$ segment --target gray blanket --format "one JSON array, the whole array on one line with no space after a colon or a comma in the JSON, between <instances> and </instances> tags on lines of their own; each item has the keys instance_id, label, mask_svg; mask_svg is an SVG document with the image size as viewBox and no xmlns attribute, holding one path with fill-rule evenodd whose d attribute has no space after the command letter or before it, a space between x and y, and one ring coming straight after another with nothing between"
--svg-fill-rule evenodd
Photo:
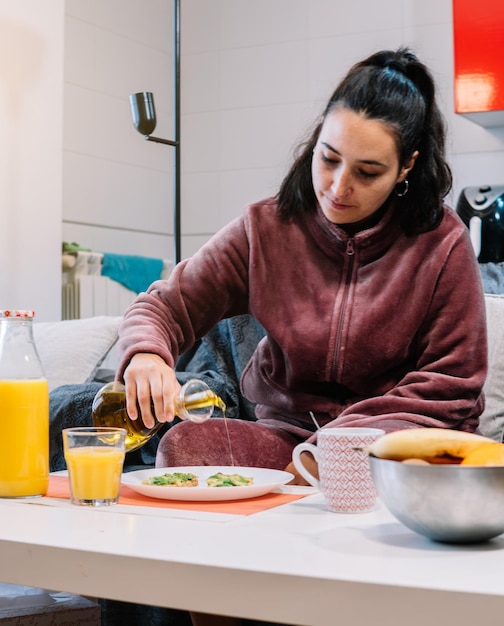
<instances>
[{"instance_id":1,"label":"gray blanket","mask_svg":"<svg viewBox=\"0 0 504 626\"><path fill-rule=\"evenodd\" d=\"M202 379L221 397L226 405L226 416L230 418L254 419L254 405L241 395L239 383L242 372L258 343L265 333L261 325L251 316L244 315L223 320L192 348L181 356L176 364L177 378L182 385L192 378ZM75 426L92 425L91 407L94 397L105 381L101 380L77 385L64 385L53 390L50 395L50 471L64 470L66 466L63 456L62 439L62 429ZM139 449L127 454L124 469L128 471L153 466L159 440L169 426L164 426L152 439Z\"/></svg>"},{"instance_id":2,"label":"gray blanket","mask_svg":"<svg viewBox=\"0 0 504 626\"><path fill-rule=\"evenodd\" d=\"M488 263L480 264L480 269L485 293L492 294L504 294L504 263L493 263Z\"/></svg>"},{"instance_id":3,"label":"gray blanket","mask_svg":"<svg viewBox=\"0 0 504 626\"><path fill-rule=\"evenodd\" d=\"M191 378L202 378L224 401L227 407L226 415L231 418L254 419L254 406L241 395L239 384L240 377L257 344L264 335L264 330L256 320L246 315L222 321L190 350L181 356L176 367L178 380L182 385ZM78 385L66 385L57 388L50 393L50 470L56 471L65 469L61 433L63 428L81 425L92 425L91 407L95 395L107 380L102 380ZM106 600L99 600L102 610L102 626L146 626L190 626L192 622L187 612ZM127 454L124 469L128 471L154 466L156 452L159 440L169 426L165 426L148 442L140 449ZM251 626L257 622L245 622Z\"/></svg>"}]
</instances>

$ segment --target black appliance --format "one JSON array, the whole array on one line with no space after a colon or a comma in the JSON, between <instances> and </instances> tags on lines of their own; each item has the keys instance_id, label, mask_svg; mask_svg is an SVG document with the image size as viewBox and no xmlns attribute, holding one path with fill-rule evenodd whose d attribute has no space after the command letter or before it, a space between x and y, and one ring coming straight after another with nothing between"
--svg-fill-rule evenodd
<instances>
[{"instance_id":1,"label":"black appliance","mask_svg":"<svg viewBox=\"0 0 504 626\"><path fill-rule=\"evenodd\" d=\"M463 189L458 200L456 210L460 217L470 230L471 240L479 263L500 262L504 261L504 185L496 186L484 185L479 187L468 187Z\"/></svg>"}]
</instances>

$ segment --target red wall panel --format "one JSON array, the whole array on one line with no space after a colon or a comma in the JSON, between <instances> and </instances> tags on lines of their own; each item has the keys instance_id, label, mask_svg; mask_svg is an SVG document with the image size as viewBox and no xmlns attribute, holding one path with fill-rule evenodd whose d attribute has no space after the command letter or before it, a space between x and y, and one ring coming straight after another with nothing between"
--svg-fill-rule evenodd
<instances>
[{"instance_id":1,"label":"red wall panel","mask_svg":"<svg viewBox=\"0 0 504 626\"><path fill-rule=\"evenodd\" d=\"M504 0L453 0L454 56L455 82L455 109L457 113L467 113L504 110Z\"/></svg>"}]
</instances>

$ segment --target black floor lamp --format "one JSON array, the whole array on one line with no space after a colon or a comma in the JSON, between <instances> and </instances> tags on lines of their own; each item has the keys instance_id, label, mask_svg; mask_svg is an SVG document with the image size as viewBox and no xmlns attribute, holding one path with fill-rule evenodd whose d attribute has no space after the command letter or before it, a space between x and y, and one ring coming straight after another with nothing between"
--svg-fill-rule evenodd
<instances>
[{"instance_id":1,"label":"black floor lamp","mask_svg":"<svg viewBox=\"0 0 504 626\"><path fill-rule=\"evenodd\" d=\"M181 224L180 161L180 0L174 0L174 107L175 111L174 128L174 140L168 140L150 135L155 129L157 123L153 92L140 92L129 96L133 123L137 131L143 135L146 140L173 146L175 150L174 183L174 261L176 265L181 259Z\"/></svg>"}]
</instances>

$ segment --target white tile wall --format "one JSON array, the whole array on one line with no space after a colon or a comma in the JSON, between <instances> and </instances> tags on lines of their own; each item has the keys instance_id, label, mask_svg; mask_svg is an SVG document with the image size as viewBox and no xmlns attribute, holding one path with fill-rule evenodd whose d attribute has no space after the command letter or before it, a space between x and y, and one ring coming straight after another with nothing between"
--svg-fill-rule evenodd
<instances>
[{"instance_id":1,"label":"white tile wall","mask_svg":"<svg viewBox=\"0 0 504 626\"><path fill-rule=\"evenodd\" d=\"M173 3L165 0L144 0L140 3L132 0L67 0L65 23L64 158L63 210L63 240L77 242L94 250L172 258L174 149L168 146L145 141L132 125L128 95L140 91L154 92L158 124L153 135L173 140L174 126Z\"/></svg>"},{"instance_id":2,"label":"white tile wall","mask_svg":"<svg viewBox=\"0 0 504 626\"><path fill-rule=\"evenodd\" d=\"M449 0L402 0L402 6L404 26L418 26L431 25L441 23L451 23L452 17L452 2Z\"/></svg>"},{"instance_id":3,"label":"white tile wall","mask_svg":"<svg viewBox=\"0 0 504 626\"><path fill-rule=\"evenodd\" d=\"M483 183L504 183L504 129L485 129L453 113L453 65L451 0L279 0L182 0L182 201L183 257L193 253L214 232L240 213L247 203L275 193L289 163L295 144L303 137L341 77L354 62L379 49L410 45L432 69L438 83L441 104L449 126L448 149L454 176L453 204L463 187ZM155 91L160 126L154 134L168 137L172 132L172 3L165 0L67 0L65 160L65 216L102 216L105 221L165 233L155 244L139 235L147 250L171 240L171 214L168 208L172 193L172 163L166 147L148 144L132 129L127 102L129 92L145 90ZM120 245L138 248L123 232ZM100 233L103 246L108 239Z\"/></svg>"},{"instance_id":4,"label":"white tile wall","mask_svg":"<svg viewBox=\"0 0 504 626\"><path fill-rule=\"evenodd\" d=\"M402 25L402 10L403 0L381 0L377 2L369 0L354 0L345 3L332 0L317 0L309 3L309 20L310 24L309 35L310 39L317 39L327 37L331 38L338 35L365 33L371 34L383 30L400 29ZM353 50L360 56L360 52Z\"/></svg>"},{"instance_id":5,"label":"white tile wall","mask_svg":"<svg viewBox=\"0 0 504 626\"><path fill-rule=\"evenodd\" d=\"M352 63L379 49L410 45L430 67L439 87L440 103L448 124L448 155L454 174L454 188L450 198L454 205L463 187L487 182L504 184L504 129L484 129L453 113L453 65L451 0L357 0L347 3L331 0L212 0L184 0L182 16L183 135L183 210L190 218L187 222L188 232L200 233L202 228L216 229L240 213L247 203L276 191L294 146L320 111L336 84ZM209 194L204 194L202 181L209 185ZM197 218L202 206L205 215Z\"/></svg>"},{"instance_id":6,"label":"white tile wall","mask_svg":"<svg viewBox=\"0 0 504 626\"><path fill-rule=\"evenodd\" d=\"M306 28L309 15L309 7L313 0L242 0L223 0L219 3L221 16L220 33L220 45L222 49L255 48L269 44L301 40L306 39L308 34ZM198 7L203 3L199 2Z\"/></svg>"},{"instance_id":7,"label":"white tile wall","mask_svg":"<svg viewBox=\"0 0 504 626\"><path fill-rule=\"evenodd\" d=\"M172 3L166 0L145 0L134 2L127 0L78 0L66 0L65 5L66 16L73 17L98 27L111 33L120 34L129 39L146 44L149 47L167 52L171 50L172 40L168 35L171 31L173 14Z\"/></svg>"},{"instance_id":8,"label":"white tile wall","mask_svg":"<svg viewBox=\"0 0 504 626\"><path fill-rule=\"evenodd\" d=\"M62 210L61 195L62 177L63 53L64 0L55 0L45 3L34 0L12 1L0 1L0 213L1 217L0 240L0 289L2 308L35 309L37 321L47 321L58 319L61 311L61 232Z\"/></svg>"}]
</instances>

